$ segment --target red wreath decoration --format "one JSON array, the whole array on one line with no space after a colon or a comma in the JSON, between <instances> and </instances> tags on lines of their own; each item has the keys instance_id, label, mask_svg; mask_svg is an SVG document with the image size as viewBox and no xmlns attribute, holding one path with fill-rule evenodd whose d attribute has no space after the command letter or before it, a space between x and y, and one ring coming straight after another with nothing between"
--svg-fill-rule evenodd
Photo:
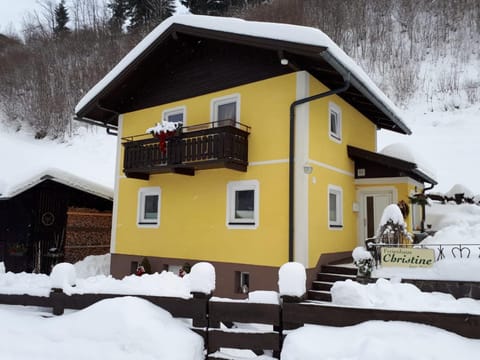
<instances>
[{"instance_id":1,"label":"red wreath decoration","mask_svg":"<svg viewBox=\"0 0 480 360\"><path fill-rule=\"evenodd\" d=\"M165 154L166 150L166 140L174 136L176 132L177 131L161 131L157 133L154 133L154 135L158 140L159 138L159 144L160 150L162 154Z\"/></svg>"}]
</instances>

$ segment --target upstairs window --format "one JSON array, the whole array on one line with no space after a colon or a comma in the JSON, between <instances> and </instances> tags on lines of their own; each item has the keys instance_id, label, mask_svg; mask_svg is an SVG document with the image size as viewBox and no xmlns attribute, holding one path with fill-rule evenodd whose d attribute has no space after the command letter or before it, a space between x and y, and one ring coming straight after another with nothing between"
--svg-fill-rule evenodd
<instances>
[{"instance_id":1,"label":"upstairs window","mask_svg":"<svg viewBox=\"0 0 480 360\"><path fill-rule=\"evenodd\" d=\"M138 201L138 225L144 227L158 227L160 220L160 203L161 191L159 187L149 187L147 188L142 188L139 190Z\"/></svg>"},{"instance_id":2,"label":"upstairs window","mask_svg":"<svg viewBox=\"0 0 480 360\"><path fill-rule=\"evenodd\" d=\"M212 120L217 126L233 125L237 122L239 122L240 116L240 95L233 95L229 96L215 99L212 102Z\"/></svg>"},{"instance_id":3,"label":"upstairs window","mask_svg":"<svg viewBox=\"0 0 480 360\"><path fill-rule=\"evenodd\" d=\"M258 226L259 202L259 188L258 181L240 181L236 182L230 182L227 186L227 227L234 228L255 228Z\"/></svg>"},{"instance_id":4,"label":"upstairs window","mask_svg":"<svg viewBox=\"0 0 480 360\"><path fill-rule=\"evenodd\" d=\"M329 103L329 136L332 140L337 142L341 142L342 138L342 115L341 111L339 107L333 103Z\"/></svg>"},{"instance_id":5,"label":"upstairs window","mask_svg":"<svg viewBox=\"0 0 480 360\"><path fill-rule=\"evenodd\" d=\"M185 118L185 107L177 107L179 108L169 109L164 111L162 117L164 121L169 122L178 122L182 123L182 126L185 126L186 123Z\"/></svg>"},{"instance_id":6,"label":"upstairs window","mask_svg":"<svg viewBox=\"0 0 480 360\"><path fill-rule=\"evenodd\" d=\"M343 222L342 189L337 186L329 185L328 190L328 220L329 228L343 228Z\"/></svg>"}]
</instances>

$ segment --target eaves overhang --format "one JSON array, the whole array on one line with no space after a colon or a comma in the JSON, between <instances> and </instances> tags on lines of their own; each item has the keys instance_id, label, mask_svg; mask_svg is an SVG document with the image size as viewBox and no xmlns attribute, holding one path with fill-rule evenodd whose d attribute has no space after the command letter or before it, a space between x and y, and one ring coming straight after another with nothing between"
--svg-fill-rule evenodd
<instances>
[{"instance_id":1,"label":"eaves overhang","mask_svg":"<svg viewBox=\"0 0 480 360\"><path fill-rule=\"evenodd\" d=\"M416 163L411 162L403 160L398 158L385 155L359 148L348 145L347 148L347 152L349 157L354 160L359 159L364 160L381 165L382 166L393 168L406 173L426 183L437 186L438 182L419 168Z\"/></svg>"}]
</instances>

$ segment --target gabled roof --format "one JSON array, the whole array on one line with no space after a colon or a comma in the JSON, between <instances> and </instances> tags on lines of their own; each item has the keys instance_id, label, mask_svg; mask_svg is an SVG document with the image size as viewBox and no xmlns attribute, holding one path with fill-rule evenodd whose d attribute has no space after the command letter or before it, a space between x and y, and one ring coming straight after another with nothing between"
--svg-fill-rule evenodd
<instances>
[{"instance_id":1,"label":"gabled roof","mask_svg":"<svg viewBox=\"0 0 480 360\"><path fill-rule=\"evenodd\" d=\"M428 174L419 168L417 164L412 162L403 160L398 158L374 152L369 151L351 146L347 146L347 150L349 157L355 160L359 159L364 160L386 167L395 169L405 173L413 178L436 186L439 183L429 174Z\"/></svg>"},{"instance_id":2,"label":"gabled roof","mask_svg":"<svg viewBox=\"0 0 480 360\"><path fill-rule=\"evenodd\" d=\"M113 200L113 193L112 189L77 176L62 170L50 168L20 182L11 185L0 193L0 200L4 200L12 198L26 191L47 180L51 180L56 182L79 190L108 200Z\"/></svg>"},{"instance_id":3,"label":"gabled roof","mask_svg":"<svg viewBox=\"0 0 480 360\"><path fill-rule=\"evenodd\" d=\"M169 18L163 22L148 35L129 53L99 82L80 100L75 109L76 119L90 121L108 127L116 126L118 113L137 110L131 101L133 92L152 81L157 88L162 86L160 70L162 66L180 45L176 41L180 38L190 39L189 49L205 41L230 44L257 49L259 53L265 52L274 53L278 58L275 66L280 67L280 59L287 59L289 65L275 71L279 74L283 73L304 70L310 73L331 89L339 87L348 78L351 84L350 88L339 96L356 108L379 127L406 134L412 133L404 123L398 109L371 80L331 39L318 29L307 27L284 24L246 21L241 19L191 15L177 15ZM173 99L171 95L157 98L164 101ZM180 55L184 57L191 55L185 51ZM188 94L195 96L200 94L194 94L192 89ZM239 85L240 81L229 83ZM158 79L151 79L157 75Z\"/></svg>"}]
</instances>

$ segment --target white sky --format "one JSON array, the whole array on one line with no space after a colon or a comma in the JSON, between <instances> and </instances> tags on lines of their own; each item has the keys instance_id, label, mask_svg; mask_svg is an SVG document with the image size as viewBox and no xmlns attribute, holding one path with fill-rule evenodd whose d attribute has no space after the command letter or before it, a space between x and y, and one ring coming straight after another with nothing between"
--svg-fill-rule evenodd
<instances>
[{"instance_id":1,"label":"white sky","mask_svg":"<svg viewBox=\"0 0 480 360\"><path fill-rule=\"evenodd\" d=\"M40 4L38 0L0 0L0 32L10 32L10 29L14 29L17 32L21 30L23 24L23 20L27 12L39 11L41 8Z\"/></svg>"}]
</instances>

